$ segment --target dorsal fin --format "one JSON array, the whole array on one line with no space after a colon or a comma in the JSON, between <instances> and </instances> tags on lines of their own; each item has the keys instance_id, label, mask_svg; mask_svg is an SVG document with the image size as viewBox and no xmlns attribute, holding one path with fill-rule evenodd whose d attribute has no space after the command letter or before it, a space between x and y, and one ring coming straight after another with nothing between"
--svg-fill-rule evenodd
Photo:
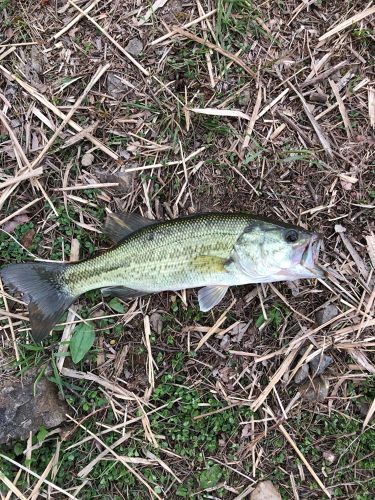
<instances>
[{"instance_id":1,"label":"dorsal fin","mask_svg":"<svg viewBox=\"0 0 375 500\"><path fill-rule=\"evenodd\" d=\"M159 221L146 218L134 213L109 213L106 220L105 225L103 229L104 233L115 243L119 243L127 236L133 232L141 228L154 224Z\"/></svg>"}]
</instances>

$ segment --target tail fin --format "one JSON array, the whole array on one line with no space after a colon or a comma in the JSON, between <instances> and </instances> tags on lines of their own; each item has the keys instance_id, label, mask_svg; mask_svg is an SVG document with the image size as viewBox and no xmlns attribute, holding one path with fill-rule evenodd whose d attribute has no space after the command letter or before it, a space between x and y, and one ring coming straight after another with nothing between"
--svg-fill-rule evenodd
<instances>
[{"instance_id":1,"label":"tail fin","mask_svg":"<svg viewBox=\"0 0 375 500\"><path fill-rule=\"evenodd\" d=\"M31 262L32 263L11 264L0 270L0 274L5 284L10 291L17 291L23 294L23 299L27 302L28 306L32 335L35 341L39 342L45 338L49 333L61 316L76 298L70 292L64 281L64 273L68 264L59 263Z\"/></svg>"}]
</instances>

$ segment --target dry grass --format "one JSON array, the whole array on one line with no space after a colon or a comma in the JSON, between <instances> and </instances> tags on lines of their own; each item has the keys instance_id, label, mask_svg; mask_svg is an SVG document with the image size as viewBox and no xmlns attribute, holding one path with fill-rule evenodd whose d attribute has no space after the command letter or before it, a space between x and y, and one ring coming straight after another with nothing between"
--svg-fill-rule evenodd
<instances>
[{"instance_id":1,"label":"dry grass","mask_svg":"<svg viewBox=\"0 0 375 500\"><path fill-rule=\"evenodd\" d=\"M156 219L209 210L255 212L316 229L325 237L322 261L330 277L325 281L240 287L209 315L197 312L194 291L148 297L128 304L123 312L113 311L98 293L87 297L71 310L64 324L64 340L69 340L74 326L84 320L94 322L97 333L96 349L80 368L64 357L58 359L55 376L75 412L64 428L45 445L48 458L37 474L18 457L2 477L5 498L59 497L173 498L185 483L188 494L203 498L246 498L256 481L267 476L279 482L284 498L370 498L371 472L364 464L374 460L374 403L356 404L374 379L375 314L374 267L375 78L373 60L375 6L361 2L264 1L256 8L250 0L227 2L170 0L151 2L73 1L10 2L0 0L0 211L0 264L35 257L54 260L76 258L78 239L81 259L108 245L99 236L106 209L136 211ZM17 357L19 370L45 365L56 352L67 352L56 333L43 354L30 351L25 307L0 288L1 371L5 376L15 372L13 359ZM163 412L171 411L179 422L188 392L200 395L189 432L195 436L194 422L211 422L222 415L234 415L236 427L216 430L218 446L209 453L204 445L195 449L196 457L183 454L192 445L188 439L182 446L172 437L171 422ZM334 359L324 378L330 385L325 401L308 402L292 379L302 363L327 353ZM214 465L221 467L220 479L211 487L194 479ZM316 314L329 304L337 306L337 314L323 325L316 324ZM135 479L134 486L121 486L120 476L109 476L112 470L129 472ZM132 56L125 48L133 37L143 41L142 53ZM335 440L347 440L347 450L338 457ZM368 438L372 452L364 458L359 445ZM95 392L94 403L83 406L87 394ZM340 422L348 422L357 431L344 431ZM63 459L70 453L75 458L67 467ZM169 383L173 393L160 394Z\"/></svg>"}]
</instances>

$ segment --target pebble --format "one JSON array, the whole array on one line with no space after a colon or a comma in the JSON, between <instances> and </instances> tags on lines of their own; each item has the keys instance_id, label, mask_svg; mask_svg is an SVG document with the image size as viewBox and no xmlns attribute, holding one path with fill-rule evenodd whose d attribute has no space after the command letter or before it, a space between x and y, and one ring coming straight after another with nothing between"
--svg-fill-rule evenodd
<instances>
[{"instance_id":1,"label":"pebble","mask_svg":"<svg viewBox=\"0 0 375 500\"><path fill-rule=\"evenodd\" d=\"M309 362L312 376L315 376L323 374L327 367L331 365L333 363L333 359L331 356L323 354L324 355L319 355L314 358Z\"/></svg>"},{"instance_id":2,"label":"pebble","mask_svg":"<svg viewBox=\"0 0 375 500\"><path fill-rule=\"evenodd\" d=\"M300 384L308 377L309 371L309 365L306 363L299 368L294 377L294 381L296 384Z\"/></svg>"},{"instance_id":3,"label":"pebble","mask_svg":"<svg viewBox=\"0 0 375 500\"><path fill-rule=\"evenodd\" d=\"M320 326L329 321L339 314L339 311L337 307L333 304L329 304L320 310L316 313L316 321L319 326Z\"/></svg>"},{"instance_id":4,"label":"pebble","mask_svg":"<svg viewBox=\"0 0 375 500\"><path fill-rule=\"evenodd\" d=\"M142 52L143 48L143 44L141 40L137 38L134 38L130 40L125 48L126 51L133 56L137 56Z\"/></svg>"}]
</instances>

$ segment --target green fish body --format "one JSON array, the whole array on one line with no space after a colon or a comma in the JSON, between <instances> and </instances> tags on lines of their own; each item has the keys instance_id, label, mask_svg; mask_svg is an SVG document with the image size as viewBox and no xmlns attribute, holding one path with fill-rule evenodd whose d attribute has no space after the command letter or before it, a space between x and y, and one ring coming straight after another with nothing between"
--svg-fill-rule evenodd
<instances>
[{"instance_id":1,"label":"green fish body","mask_svg":"<svg viewBox=\"0 0 375 500\"><path fill-rule=\"evenodd\" d=\"M204 287L197 293L201 310L207 311L221 301L229 286L245 284L315 277L320 274L315 266L319 248L319 240L316 234L295 226L245 213L234 214L208 213L166 221L154 221L132 214L109 215L105 230L117 244L111 249L91 259L71 264L39 262L9 265L2 269L0 273L5 283L10 289L22 292L28 304L33 337L39 341L47 335L62 314L77 297L90 290L101 288L104 295L116 295L124 299L165 291L175 291L188 288Z\"/></svg>"}]
</instances>

